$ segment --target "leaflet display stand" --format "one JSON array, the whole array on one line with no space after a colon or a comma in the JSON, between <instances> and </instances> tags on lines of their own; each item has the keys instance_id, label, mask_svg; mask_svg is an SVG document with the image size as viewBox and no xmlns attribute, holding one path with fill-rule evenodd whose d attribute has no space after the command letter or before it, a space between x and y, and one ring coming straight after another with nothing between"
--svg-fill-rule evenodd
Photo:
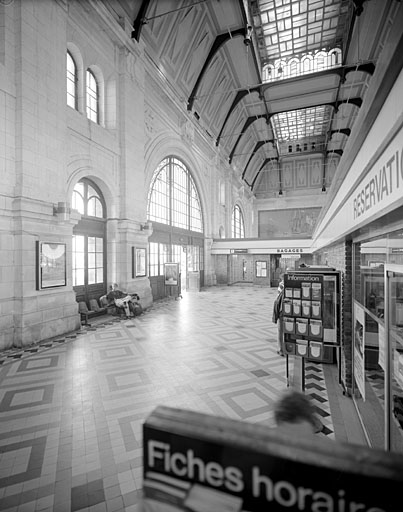
<instances>
[{"instance_id":1,"label":"leaflet display stand","mask_svg":"<svg viewBox=\"0 0 403 512\"><path fill-rule=\"evenodd\" d=\"M291 355L302 358L302 367L301 372L302 386L304 390L305 371L304 367L305 359L325 363L334 363L335 349L340 347L340 305L341 273L329 267L308 267L304 270L290 271L285 274L284 280L283 318L284 348L286 359L287 384L289 379L289 363L288 356Z\"/></svg>"},{"instance_id":2,"label":"leaflet display stand","mask_svg":"<svg viewBox=\"0 0 403 512\"><path fill-rule=\"evenodd\" d=\"M178 298L182 298L181 289L181 274L179 270L179 264L174 262L168 262L164 264L165 293L166 296L174 296L176 301Z\"/></svg>"}]
</instances>

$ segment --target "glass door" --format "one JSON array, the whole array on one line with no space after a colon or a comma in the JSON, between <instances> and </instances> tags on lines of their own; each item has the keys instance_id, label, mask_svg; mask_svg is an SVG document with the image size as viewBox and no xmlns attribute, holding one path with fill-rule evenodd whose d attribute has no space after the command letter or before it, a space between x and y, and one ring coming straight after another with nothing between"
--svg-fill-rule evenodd
<instances>
[{"instance_id":1,"label":"glass door","mask_svg":"<svg viewBox=\"0 0 403 512\"><path fill-rule=\"evenodd\" d=\"M381 344L384 338L385 341L385 449L395 452L403 453L403 265L391 264L385 264L385 333L379 336Z\"/></svg>"}]
</instances>

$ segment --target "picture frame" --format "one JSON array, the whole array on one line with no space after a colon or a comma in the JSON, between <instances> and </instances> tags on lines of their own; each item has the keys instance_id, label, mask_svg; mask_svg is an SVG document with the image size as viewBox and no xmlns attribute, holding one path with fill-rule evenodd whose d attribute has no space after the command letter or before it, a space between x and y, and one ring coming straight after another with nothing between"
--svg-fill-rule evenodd
<instances>
[{"instance_id":1,"label":"picture frame","mask_svg":"<svg viewBox=\"0 0 403 512\"><path fill-rule=\"evenodd\" d=\"M135 251L135 277L141 277L146 276L146 249L144 248L136 248Z\"/></svg>"},{"instance_id":2,"label":"picture frame","mask_svg":"<svg viewBox=\"0 0 403 512\"><path fill-rule=\"evenodd\" d=\"M255 273L256 277L267 277L267 261L256 261L256 269Z\"/></svg>"},{"instance_id":3,"label":"picture frame","mask_svg":"<svg viewBox=\"0 0 403 512\"><path fill-rule=\"evenodd\" d=\"M178 263L164 263L164 273L165 285L168 286L177 286L178 284L179 272L179 267Z\"/></svg>"},{"instance_id":4,"label":"picture frame","mask_svg":"<svg viewBox=\"0 0 403 512\"><path fill-rule=\"evenodd\" d=\"M39 290L67 286L66 274L66 244L64 243L37 241L36 244L36 275L37 289Z\"/></svg>"}]
</instances>

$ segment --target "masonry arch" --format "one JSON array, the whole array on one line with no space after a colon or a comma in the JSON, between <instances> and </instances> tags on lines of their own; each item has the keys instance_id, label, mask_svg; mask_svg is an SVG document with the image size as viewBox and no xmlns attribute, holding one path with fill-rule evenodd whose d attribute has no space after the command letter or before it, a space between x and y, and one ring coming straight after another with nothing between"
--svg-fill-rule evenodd
<instances>
[{"instance_id":1,"label":"masonry arch","mask_svg":"<svg viewBox=\"0 0 403 512\"><path fill-rule=\"evenodd\" d=\"M149 240L149 276L154 300L172 294L179 294L188 290L199 290L204 284L204 253L205 239L204 232L205 226L203 205L195 175L184 160L175 154L168 154L156 165L151 180L148 180L147 220L153 223L153 232ZM179 269L180 281L176 289L165 283L165 275L166 263L176 263Z\"/></svg>"},{"instance_id":2,"label":"masonry arch","mask_svg":"<svg viewBox=\"0 0 403 512\"><path fill-rule=\"evenodd\" d=\"M100 189L95 182L88 178L82 178L75 184L71 197L71 205L81 216L79 220L73 229L72 244L72 283L76 296L77 301L86 301L88 304L90 299L97 299L107 291L107 233L106 229L107 207L105 199Z\"/></svg>"}]
</instances>

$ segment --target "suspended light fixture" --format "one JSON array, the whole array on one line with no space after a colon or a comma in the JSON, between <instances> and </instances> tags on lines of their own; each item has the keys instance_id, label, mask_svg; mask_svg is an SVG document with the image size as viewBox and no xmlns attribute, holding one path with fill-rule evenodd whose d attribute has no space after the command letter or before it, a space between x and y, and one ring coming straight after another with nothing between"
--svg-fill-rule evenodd
<instances>
[{"instance_id":1,"label":"suspended light fixture","mask_svg":"<svg viewBox=\"0 0 403 512\"><path fill-rule=\"evenodd\" d=\"M246 28L245 32L245 36L243 41L246 46L248 46L251 44L252 30L252 26L248 25Z\"/></svg>"}]
</instances>

